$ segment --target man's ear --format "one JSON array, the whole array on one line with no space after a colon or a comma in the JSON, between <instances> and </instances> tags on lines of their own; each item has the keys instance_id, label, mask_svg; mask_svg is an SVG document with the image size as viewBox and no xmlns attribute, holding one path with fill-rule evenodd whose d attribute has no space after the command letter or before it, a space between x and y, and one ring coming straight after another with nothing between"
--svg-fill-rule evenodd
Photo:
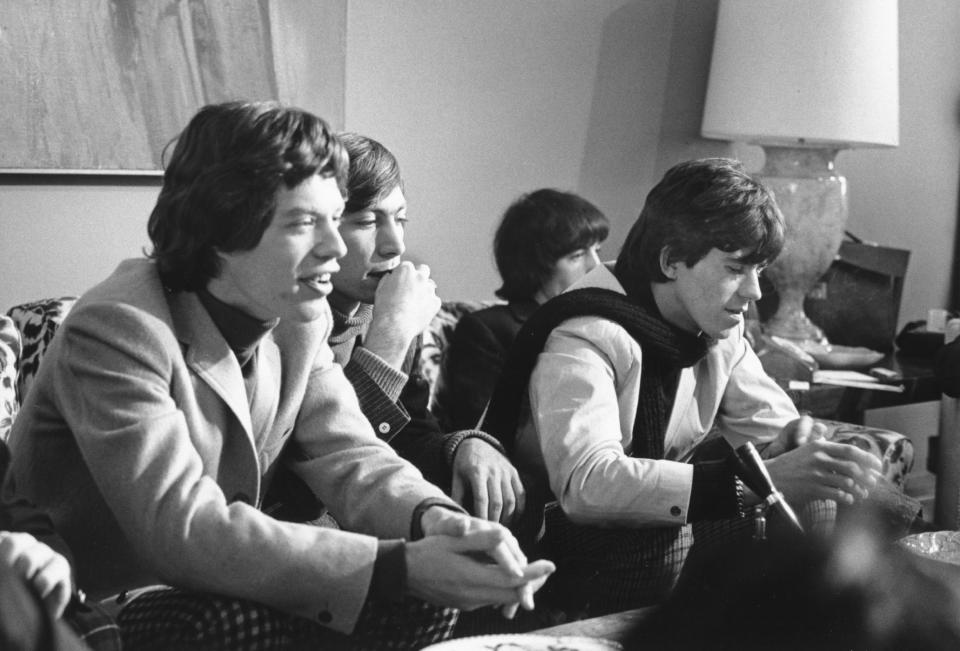
<instances>
[{"instance_id":1,"label":"man's ear","mask_svg":"<svg viewBox=\"0 0 960 651\"><path fill-rule=\"evenodd\" d=\"M677 265L680 263L676 261L671 262L670 257L670 248L665 246L660 250L659 262L661 271L669 280L675 280L677 276Z\"/></svg>"}]
</instances>

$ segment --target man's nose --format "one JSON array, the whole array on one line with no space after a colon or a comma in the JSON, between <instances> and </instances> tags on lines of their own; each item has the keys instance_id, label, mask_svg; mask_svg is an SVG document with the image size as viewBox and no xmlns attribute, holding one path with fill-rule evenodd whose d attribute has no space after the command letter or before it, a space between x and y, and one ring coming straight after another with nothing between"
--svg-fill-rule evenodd
<instances>
[{"instance_id":1,"label":"man's nose","mask_svg":"<svg viewBox=\"0 0 960 651\"><path fill-rule=\"evenodd\" d=\"M596 267L601 263L598 251L594 249L590 249L587 256L586 265L586 269L588 272L592 270Z\"/></svg>"},{"instance_id":2,"label":"man's nose","mask_svg":"<svg viewBox=\"0 0 960 651\"><path fill-rule=\"evenodd\" d=\"M405 251L404 236L404 231L403 226L392 220L377 229L377 253L384 258L390 258L402 255Z\"/></svg>"},{"instance_id":3,"label":"man's nose","mask_svg":"<svg viewBox=\"0 0 960 651\"><path fill-rule=\"evenodd\" d=\"M317 226L316 231L317 235L313 250L314 254L318 257L323 258L331 257L336 258L342 258L347 252L347 247L340 233L338 226L332 222L323 222L323 224Z\"/></svg>"},{"instance_id":4,"label":"man's nose","mask_svg":"<svg viewBox=\"0 0 960 651\"><path fill-rule=\"evenodd\" d=\"M760 273L758 269L750 269L745 275L740 287L740 295L743 297L753 301L758 301L762 296L759 279Z\"/></svg>"}]
</instances>

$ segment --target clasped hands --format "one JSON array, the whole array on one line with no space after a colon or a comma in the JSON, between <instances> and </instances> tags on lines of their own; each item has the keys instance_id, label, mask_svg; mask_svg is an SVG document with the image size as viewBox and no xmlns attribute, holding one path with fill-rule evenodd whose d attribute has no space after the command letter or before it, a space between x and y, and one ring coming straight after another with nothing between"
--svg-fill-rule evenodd
<instances>
[{"instance_id":1,"label":"clasped hands","mask_svg":"<svg viewBox=\"0 0 960 651\"><path fill-rule=\"evenodd\" d=\"M783 493L790 502L800 503L821 499L833 500L848 505L867 498L881 476L882 464L876 456L853 445L825 440L826 427L809 416L802 416L784 427L777 438L763 451L766 466L775 486Z\"/></svg>"},{"instance_id":2,"label":"clasped hands","mask_svg":"<svg viewBox=\"0 0 960 651\"><path fill-rule=\"evenodd\" d=\"M533 594L539 589L555 569L554 563L544 560L528 562L515 537L502 525L435 505L425 511L421 521L424 538L407 544L407 562L408 586L411 594L431 603L468 610L495 604L502 604L505 617L512 618L520 605L528 611L534 608Z\"/></svg>"}]
</instances>

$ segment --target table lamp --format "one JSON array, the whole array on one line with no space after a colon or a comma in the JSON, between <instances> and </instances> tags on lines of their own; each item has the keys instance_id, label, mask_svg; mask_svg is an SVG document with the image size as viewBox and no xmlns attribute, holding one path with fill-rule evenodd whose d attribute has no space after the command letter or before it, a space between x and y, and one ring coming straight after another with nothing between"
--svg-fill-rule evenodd
<instances>
[{"instance_id":1,"label":"table lamp","mask_svg":"<svg viewBox=\"0 0 960 651\"><path fill-rule=\"evenodd\" d=\"M766 332L793 340L827 343L822 330L804 314L803 300L835 258L843 237L848 211L846 180L835 171L834 160L841 149L864 147L894 147L898 145L898 0L720 0L702 127L703 137L761 145L766 161L759 175L773 193L787 223L785 250L766 272L780 297L776 313L763 325Z\"/></svg>"}]
</instances>

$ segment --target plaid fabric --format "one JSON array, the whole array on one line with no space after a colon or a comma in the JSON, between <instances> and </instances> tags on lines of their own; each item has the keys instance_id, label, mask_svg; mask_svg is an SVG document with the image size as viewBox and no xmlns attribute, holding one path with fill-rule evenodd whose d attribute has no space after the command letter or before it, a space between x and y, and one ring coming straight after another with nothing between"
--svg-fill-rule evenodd
<instances>
[{"instance_id":1,"label":"plaid fabric","mask_svg":"<svg viewBox=\"0 0 960 651\"><path fill-rule=\"evenodd\" d=\"M694 523L693 528L694 543L688 556L686 565L695 567L699 564L718 560L729 554L731 549L756 543L757 526L755 513L751 511L747 517ZM825 539L833 532L837 517L837 504L830 500L816 500L802 505L797 509L796 514L807 536ZM778 519L777 515L770 513L768 509L764 509L764 539L775 538L786 535L794 536L794 529Z\"/></svg>"},{"instance_id":2,"label":"plaid fabric","mask_svg":"<svg viewBox=\"0 0 960 651\"><path fill-rule=\"evenodd\" d=\"M645 529L605 528L576 525L570 522L553 502L545 511L546 533L539 545L537 556L548 558L556 563L557 569L535 596L536 608L533 612L519 610L514 620L505 619L497 608L488 608L462 613L454 637L501 633L521 633L614 612L657 604L665 599L678 580L687 556L695 548L692 526Z\"/></svg>"},{"instance_id":3,"label":"plaid fabric","mask_svg":"<svg viewBox=\"0 0 960 651\"><path fill-rule=\"evenodd\" d=\"M123 608L118 617L123 637L124 650L133 651L187 650L222 651L260 651L278 649L392 650L417 649L450 637L459 611L440 608L412 598L396 604L378 604L368 602L361 614L353 634L348 636L328 629L315 622L284 613L255 602L170 588L164 588L142 594Z\"/></svg>"},{"instance_id":4,"label":"plaid fabric","mask_svg":"<svg viewBox=\"0 0 960 651\"><path fill-rule=\"evenodd\" d=\"M663 600L675 584L693 541L691 525L646 529L606 528L578 525L571 522L556 504L551 504L545 511L545 534L540 543L542 555L557 563L557 570L540 591L539 600L548 606L560 609L575 619L655 604Z\"/></svg>"},{"instance_id":5,"label":"plaid fabric","mask_svg":"<svg viewBox=\"0 0 960 651\"><path fill-rule=\"evenodd\" d=\"M513 620L504 619L498 609L487 608L461 614L454 636L526 632L612 612L655 604L663 601L691 566L694 575L706 564L721 561L731 550L755 544L756 523L752 514L747 517L697 522L681 528L675 540L666 535L650 535L658 530L603 529L561 524L562 541L554 540L551 548L541 547L543 553L564 553L566 558L553 558L558 564L558 570L536 595L535 612L519 611ZM836 518L836 504L831 501L817 501L801 506L797 515L808 534L825 534L831 531ZM791 532L773 517L765 529L769 537ZM547 517L547 528L561 522L556 505L552 505Z\"/></svg>"}]
</instances>

